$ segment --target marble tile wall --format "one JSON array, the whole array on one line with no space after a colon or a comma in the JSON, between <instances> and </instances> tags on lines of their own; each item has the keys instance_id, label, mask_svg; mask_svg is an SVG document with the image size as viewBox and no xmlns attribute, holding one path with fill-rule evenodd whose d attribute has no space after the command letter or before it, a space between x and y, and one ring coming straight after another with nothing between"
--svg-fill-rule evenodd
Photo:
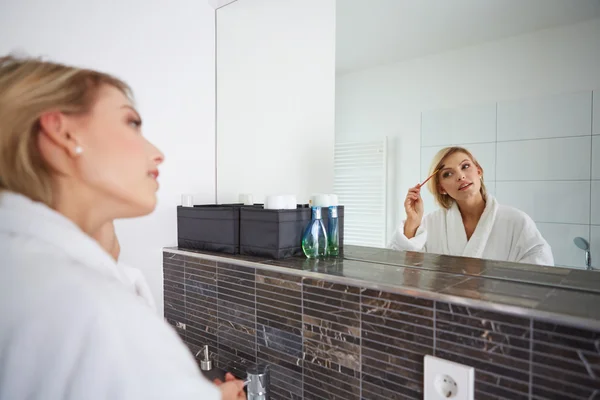
<instances>
[{"instance_id":1,"label":"marble tile wall","mask_svg":"<svg viewBox=\"0 0 600 400\"><path fill-rule=\"evenodd\" d=\"M271 367L271 399L307 399L358 400L421 399L423 395L423 356L428 354L476 367L476 399L600 399L600 333L540 321L528 318L442 302L344 285L287 274L165 253L164 258L164 286L165 318L173 326L195 355L207 343L217 366L244 377L247 365L267 362Z\"/></svg>"}]
</instances>

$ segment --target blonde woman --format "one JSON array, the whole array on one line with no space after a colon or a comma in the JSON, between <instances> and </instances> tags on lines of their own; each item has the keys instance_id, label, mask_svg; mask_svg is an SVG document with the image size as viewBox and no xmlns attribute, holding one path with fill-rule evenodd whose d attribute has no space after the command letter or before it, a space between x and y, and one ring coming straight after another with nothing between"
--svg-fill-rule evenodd
<instances>
[{"instance_id":1,"label":"blonde woman","mask_svg":"<svg viewBox=\"0 0 600 400\"><path fill-rule=\"evenodd\" d=\"M520 210L500 204L491 195L487 194L483 178L484 171L473 155L467 149L460 147L448 147L439 151L432 162L431 173L439 170L428 183L428 188L434 196L441 209L424 216L424 208L418 185L409 190L404 205L407 217L395 233L390 245L392 249L406 251L419 251L440 254L544 265L554 265L551 248L542 236L531 218Z\"/></svg>"},{"instance_id":2,"label":"blonde woman","mask_svg":"<svg viewBox=\"0 0 600 400\"><path fill-rule=\"evenodd\" d=\"M164 155L142 136L141 119L132 102L128 85L104 73L37 60L0 57L0 304L0 399L62 400L223 399L244 399L243 383L230 376L227 382L217 386L203 378L191 354L177 335L142 299L144 286L139 273L132 281L131 271L117 263L119 249L112 225L114 219L146 215L155 209L158 171Z\"/></svg>"}]
</instances>

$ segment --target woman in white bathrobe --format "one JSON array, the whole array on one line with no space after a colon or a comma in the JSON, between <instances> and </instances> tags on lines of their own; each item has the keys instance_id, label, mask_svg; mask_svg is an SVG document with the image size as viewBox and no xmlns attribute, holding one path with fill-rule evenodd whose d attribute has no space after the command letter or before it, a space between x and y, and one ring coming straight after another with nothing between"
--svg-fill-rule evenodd
<instances>
[{"instance_id":1,"label":"woman in white bathrobe","mask_svg":"<svg viewBox=\"0 0 600 400\"><path fill-rule=\"evenodd\" d=\"M409 190L404 204L407 217L395 233L389 247L396 250L407 251L418 251L438 254L544 265L554 265L551 248L542 236L531 218L520 210L498 203L495 198L487 194L484 182L484 171L473 155L466 149L459 147L449 147L439 151L432 162L430 174L438 171L427 184L441 208L424 216L423 202L420 194L421 186L417 185Z\"/></svg>"},{"instance_id":2,"label":"woman in white bathrobe","mask_svg":"<svg viewBox=\"0 0 600 400\"><path fill-rule=\"evenodd\" d=\"M214 384L202 376L193 356L173 329L154 312L152 300L141 272L117 262L119 250L112 223L115 219L142 216L151 213L156 205L158 167L163 161L162 153L142 136L140 117L132 102L128 85L114 77L94 71L32 59L0 58L0 348L0 400L106 400L172 399L177 400L245 400L242 382L229 375L227 382Z\"/></svg>"}]
</instances>

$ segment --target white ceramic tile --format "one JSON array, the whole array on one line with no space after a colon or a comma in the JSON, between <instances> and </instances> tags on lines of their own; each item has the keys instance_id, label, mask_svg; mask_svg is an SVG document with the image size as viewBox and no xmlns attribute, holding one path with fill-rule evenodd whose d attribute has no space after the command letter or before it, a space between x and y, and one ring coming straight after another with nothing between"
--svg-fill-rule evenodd
<instances>
[{"instance_id":1,"label":"white ceramic tile","mask_svg":"<svg viewBox=\"0 0 600 400\"><path fill-rule=\"evenodd\" d=\"M593 134L600 135L600 90L595 90L593 93L593 128L592 130Z\"/></svg>"},{"instance_id":2,"label":"white ceramic tile","mask_svg":"<svg viewBox=\"0 0 600 400\"><path fill-rule=\"evenodd\" d=\"M592 181L591 184L591 224L600 225L600 181Z\"/></svg>"},{"instance_id":3,"label":"white ceramic tile","mask_svg":"<svg viewBox=\"0 0 600 400\"><path fill-rule=\"evenodd\" d=\"M591 160L590 143L590 137L584 137L553 139L546 139L510 142L497 142L496 181L550 180L575 180L590 179L590 164Z\"/></svg>"},{"instance_id":4,"label":"white ceramic tile","mask_svg":"<svg viewBox=\"0 0 600 400\"><path fill-rule=\"evenodd\" d=\"M465 148L471 152L483 168L486 181L490 180L491 181L495 180L496 168L496 143L486 143L484 144L476 144L466 145L454 144ZM434 147L421 147L421 180L425 179L428 175L430 164L435 154L446 146L438 146Z\"/></svg>"},{"instance_id":5,"label":"white ceramic tile","mask_svg":"<svg viewBox=\"0 0 600 400\"><path fill-rule=\"evenodd\" d=\"M600 226L591 226L591 238L590 243L592 264L593 268L600 270Z\"/></svg>"},{"instance_id":6,"label":"white ceramic tile","mask_svg":"<svg viewBox=\"0 0 600 400\"><path fill-rule=\"evenodd\" d=\"M589 241L589 225L548 224L538 223L537 226L542 235L551 247L556 266L562 266L576 268L585 268L585 252L577 247L572 240L577 237L582 237Z\"/></svg>"},{"instance_id":7,"label":"white ceramic tile","mask_svg":"<svg viewBox=\"0 0 600 400\"><path fill-rule=\"evenodd\" d=\"M480 105L443 110L424 111L422 114L421 129L422 139L421 146L440 146L449 145L455 143L475 143L492 142L496 140L496 104L490 104Z\"/></svg>"},{"instance_id":8,"label":"white ceramic tile","mask_svg":"<svg viewBox=\"0 0 600 400\"><path fill-rule=\"evenodd\" d=\"M589 224L590 212L590 186L589 181L538 181L524 182L496 182L496 197L500 203L515 207L526 213L536 222L555 223Z\"/></svg>"},{"instance_id":9,"label":"white ceramic tile","mask_svg":"<svg viewBox=\"0 0 600 400\"><path fill-rule=\"evenodd\" d=\"M591 133L591 116L592 92L579 92L526 99L498 102L498 141L547 138L588 135Z\"/></svg>"},{"instance_id":10,"label":"white ceramic tile","mask_svg":"<svg viewBox=\"0 0 600 400\"><path fill-rule=\"evenodd\" d=\"M592 179L600 179L600 136L594 135L592 138Z\"/></svg>"}]
</instances>

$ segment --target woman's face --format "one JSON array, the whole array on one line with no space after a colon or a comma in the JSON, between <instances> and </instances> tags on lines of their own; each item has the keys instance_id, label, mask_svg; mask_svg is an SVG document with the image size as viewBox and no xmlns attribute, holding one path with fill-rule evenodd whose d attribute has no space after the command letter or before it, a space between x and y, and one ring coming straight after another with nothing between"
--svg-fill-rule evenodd
<instances>
[{"instance_id":1,"label":"woman's face","mask_svg":"<svg viewBox=\"0 0 600 400\"><path fill-rule=\"evenodd\" d=\"M156 192L158 188L158 167L163 161L164 155L141 134L141 118L128 99L119 89L109 86L100 88L98 98L90 113L84 117L76 117L72 135L84 151L76 159L75 167L78 178L98 196L98 200L105 198L121 217L132 217L145 215L153 211L156 205Z\"/></svg>"},{"instance_id":2,"label":"woman's face","mask_svg":"<svg viewBox=\"0 0 600 400\"><path fill-rule=\"evenodd\" d=\"M481 187L482 170L480 170L467 154L461 152L457 152L448 156L443 160L444 168L438 173L439 181L439 189L440 193L448 195L457 201L465 200L472 196L479 195Z\"/></svg>"}]
</instances>

